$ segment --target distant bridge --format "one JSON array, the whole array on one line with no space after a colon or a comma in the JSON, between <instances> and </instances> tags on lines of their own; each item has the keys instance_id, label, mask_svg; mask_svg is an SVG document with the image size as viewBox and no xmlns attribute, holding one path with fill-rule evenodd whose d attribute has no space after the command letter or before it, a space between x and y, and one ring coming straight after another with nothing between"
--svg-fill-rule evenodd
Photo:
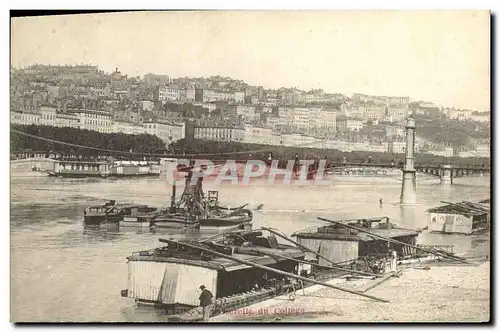
<instances>
[{"instance_id":1,"label":"distant bridge","mask_svg":"<svg viewBox=\"0 0 500 332\"><path fill-rule=\"evenodd\" d=\"M490 167L485 165L469 165L415 164L415 171L440 178L442 183L452 183L454 178L473 176L482 176L490 173ZM53 169L53 164L57 159L47 158L42 154L39 154L34 157L15 159L11 160L11 170L15 172L40 171L48 171ZM325 171L332 170L339 170L346 173L356 173L357 170L362 169L366 170L371 169L398 169L402 171L403 164L382 163L336 162L329 162L325 168ZM221 166L229 160L223 159L218 160L209 160L215 165ZM279 161L281 167L286 168L288 160ZM247 163L248 160L235 160L236 163L241 164ZM311 172L314 172L318 164L311 168Z\"/></svg>"},{"instance_id":2,"label":"distant bridge","mask_svg":"<svg viewBox=\"0 0 500 332\"><path fill-rule=\"evenodd\" d=\"M10 161L10 167L12 172L19 172L42 171L51 171L53 168L54 159L47 158L39 156L34 157L19 159L14 159Z\"/></svg>"},{"instance_id":3,"label":"distant bridge","mask_svg":"<svg viewBox=\"0 0 500 332\"><path fill-rule=\"evenodd\" d=\"M485 165L462 165L440 164L416 164L414 167L415 171L433 176L439 177L442 182L452 182L454 178L473 176L483 176L491 173L490 167ZM386 164L356 163L339 163L335 164L330 164L329 168L334 168L334 169L350 167L364 168L398 169L403 170L403 165Z\"/></svg>"}]
</instances>

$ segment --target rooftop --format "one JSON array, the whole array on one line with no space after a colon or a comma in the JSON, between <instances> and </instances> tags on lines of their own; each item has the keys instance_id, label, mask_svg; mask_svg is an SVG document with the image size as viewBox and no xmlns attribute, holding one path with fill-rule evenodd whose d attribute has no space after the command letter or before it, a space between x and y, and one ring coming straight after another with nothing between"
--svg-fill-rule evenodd
<instances>
[{"instance_id":1,"label":"rooftop","mask_svg":"<svg viewBox=\"0 0 500 332\"><path fill-rule=\"evenodd\" d=\"M433 213L437 213L456 214L463 215L468 217L487 214L491 210L483 205L466 201L463 201L458 203L449 203L445 205L427 210L427 212Z\"/></svg>"}]
</instances>

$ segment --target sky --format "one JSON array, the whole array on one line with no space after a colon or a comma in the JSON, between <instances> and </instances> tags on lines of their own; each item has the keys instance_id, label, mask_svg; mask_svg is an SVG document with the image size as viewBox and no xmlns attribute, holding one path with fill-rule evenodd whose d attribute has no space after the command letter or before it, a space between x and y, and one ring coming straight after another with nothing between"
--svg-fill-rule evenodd
<instances>
[{"instance_id":1,"label":"sky","mask_svg":"<svg viewBox=\"0 0 500 332\"><path fill-rule=\"evenodd\" d=\"M438 105L484 111L490 111L490 13L486 11L229 11L187 12L143 12L15 18L11 19L11 65L18 68L34 64L94 64L108 73L117 69L131 76L141 76L147 73L165 74L171 77L224 75L243 80L252 85L261 85L265 88L296 87L306 90L321 88L327 92L344 94L363 93L377 95L408 96L414 100L432 101Z\"/></svg>"}]
</instances>

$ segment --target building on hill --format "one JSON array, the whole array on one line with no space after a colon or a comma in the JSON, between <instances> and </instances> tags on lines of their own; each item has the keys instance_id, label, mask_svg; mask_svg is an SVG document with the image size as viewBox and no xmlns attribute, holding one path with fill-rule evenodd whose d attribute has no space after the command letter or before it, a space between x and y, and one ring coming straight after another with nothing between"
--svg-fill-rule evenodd
<instances>
[{"instance_id":1,"label":"building on hill","mask_svg":"<svg viewBox=\"0 0 500 332\"><path fill-rule=\"evenodd\" d=\"M79 128L79 119L77 115L72 113L64 113L60 112L62 113L57 113L55 126L58 127L62 127Z\"/></svg>"},{"instance_id":2,"label":"building on hill","mask_svg":"<svg viewBox=\"0 0 500 332\"><path fill-rule=\"evenodd\" d=\"M129 134L136 135L140 134L145 133L145 130L142 124L124 120L115 120L111 129L111 132Z\"/></svg>"},{"instance_id":3,"label":"building on hill","mask_svg":"<svg viewBox=\"0 0 500 332\"><path fill-rule=\"evenodd\" d=\"M181 139L185 138L185 122L179 124L158 120L147 120L142 123L145 133L157 136L159 138L164 142L167 147L171 144Z\"/></svg>"},{"instance_id":4,"label":"building on hill","mask_svg":"<svg viewBox=\"0 0 500 332\"><path fill-rule=\"evenodd\" d=\"M78 118L79 124L79 129L91 130L103 133L107 133L111 132L112 128L112 116L110 112L103 111L90 109L75 109L71 110L68 110L68 113L72 113Z\"/></svg>"},{"instance_id":5,"label":"building on hill","mask_svg":"<svg viewBox=\"0 0 500 332\"><path fill-rule=\"evenodd\" d=\"M10 121L12 124L27 125L35 124L36 125L40 125L41 117L39 113L32 111L23 111L25 112L17 111L11 111L10 116Z\"/></svg>"},{"instance_id":6,"label":"building on hill","mask_svg":"<svg viewBox=\"0 0 500 332\"><path fill-rule=\"evenodd\" d=\"M243 141L245 132L244 129L234 126L194 126L194 138L197 139L207 140L222 141Z\"/></svg>"},{"instance_id":7,"label":"building on hill","mask_svg":"<svg viewBox=\"0 0 500 332\"><path fill-rule=\"evenodd\" d=\"M357 131L361 130L364 126L363 121L352 117L341 116L336 118L337 131Z\"/></svg>"}]
</instances>

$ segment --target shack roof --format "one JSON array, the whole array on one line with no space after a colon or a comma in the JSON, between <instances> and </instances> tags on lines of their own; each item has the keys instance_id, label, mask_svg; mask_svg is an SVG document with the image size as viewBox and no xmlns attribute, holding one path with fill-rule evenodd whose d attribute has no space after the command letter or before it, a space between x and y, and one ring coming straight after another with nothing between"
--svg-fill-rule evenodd
<instances>
[{"instance_id":1,"label":"shack roof","mask_svg":"<svg viewBox=\"0 0 500 332\"><path fill-rule=\"evenodd\" d=\"M373 228L369 230L369 231L374 234L388 238L394 238L406 236L417 236L418 234L416 231L409 229L398 228L384 229ZM378 239L373 237L369 234L360 232L356 235L360 240L366 242L376 240L380 240Z\"/></svg>"},{"instance_id":2,"label":"shack roof","mask_svg":"<svg viewBox=\"0 0 500 332\"><path fill-rule=\"evenodd\" d=\"M306 238L328 240L353 241L360 241L365 242L376 241L380 241L380 239L367 233L355 231L353 231L343 234L344 233L327 232L313 232L315 233L306 232L300 233L300 232L293 234L299 238ZM414 237L418 236L418 232L410 229L398 228L392 228L388 229L382 228L371 228L366 230L372 233L383 237L392 239L400 237L409 236Z\"/></svg>"},{"instance_id":3,"label":"shack roof","mask_svg":"<svg viewBox=\"0 0 500 332\"><path fill-rule=\"evenodd\" d=\"M468 217L487 214L490 210L483 205L466 201L455 203L449 203L445 205L427 210L427 212L433 213L437 213L456 214L463 215Z\"/></svg>"},{"instance_id":4,"label":"shack roof","mask_svg":"<svg viewBox=\"0 0 500 332\"><path fill-rule=\"evenodd\" d=\"M166 262L189 265L202 267L226 271L228 272L238 270L247 269L253 267L248 265L239 263L226 258L216 257L207 261L196 258L178 258L174 256L167 257L151 255L145 255L138 251L127 258L132 261L143 261ZM285 260L284 258L268 255L253 255L238 253L234 253L233 256L242 260L251 262L256 264L265 265L274 264ZM264 249L259 247L258 249L272 253L296 259L303 259L305 255L302 250L285 245L280 245L280 248L270 249L271 248Z\"/></svg>"}]
</instances>

